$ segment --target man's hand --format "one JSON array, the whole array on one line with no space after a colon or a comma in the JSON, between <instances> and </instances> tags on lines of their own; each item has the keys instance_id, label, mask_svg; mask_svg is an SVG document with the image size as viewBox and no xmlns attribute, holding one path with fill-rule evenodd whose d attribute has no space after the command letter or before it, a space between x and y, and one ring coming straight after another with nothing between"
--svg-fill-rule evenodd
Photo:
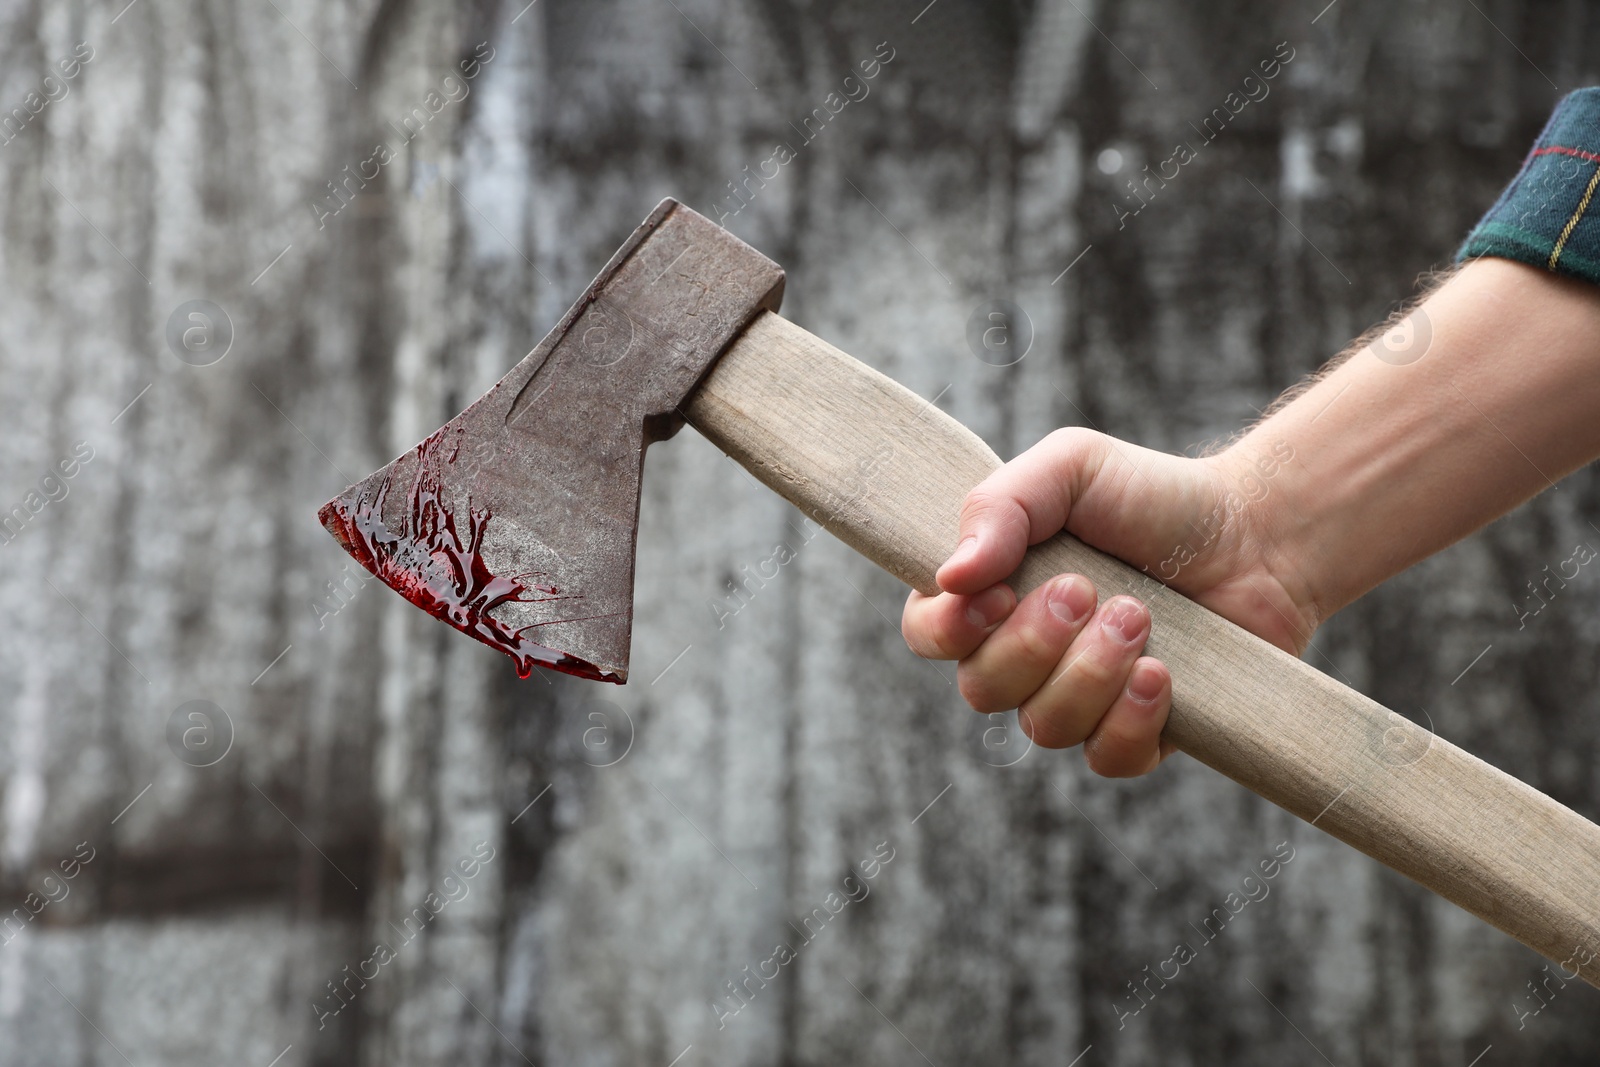
<instances>
[{"instance_id":1,"label":"man's hand","mask_svg":"<svg viewBox=\"0 0 1600 1067\"><path fill-rule=\"evenodd\" d=\"M1148 609L1136 599L1120 595L1099 603L1094 585L1081 575L1058 575L1019 603L1003 581L1018 566L1027 548L1065 529L1081 540L1132 564L1265 639L1296 654L1305 648L1318 621L1297 575L1271 552L1271 528L1263 505L1273 494L1273 479L1294 457L1287 445L1263 453L1259 446L1237 447L1212 458L1193 459L1154 452L1081 428L1058 430L978 485L962 506L960 546L936 574L942 593L931 598L912 591L903 614L903 634L912 651L931 659L956 659L962 696L980 713L1018 709L1021 728L1035 743L1055 749L1083 743L1090 768L1109 777L1148 773L1171 749L1159 740L1172 699L1170 674L1159 660L1141 655L1151 624Z\"/></svg>"},{"instance_id":2,"label":"man's hand","mask_svg":"<svg viewBox=\"0 0 1600 1067\"><path fill-rule=\"evenodd\" d=\"M1145 606L1122 596L1100 603L1082 577L1058 576L1019 604L1004 582L1032 545L1062 530L1138 568L1279 647L1299 653L1320 621L1389 577L1461 538L1600 455L1600 376L1594 373L1600 306L1594 285L1490 256L1465 265L1401 320L1388 324L1398 339L1370 333L1226 452L1201 460L1148 451L1084 429L1059 430L977 486L962 508L960 547L937 573L941 596L910 595L902 628L911 649L930 658L958 659L961 693L981 712L1018 708L1023 731L1042 746L1062 747L1084 742L1090 767L1104 775L1140 775L1157 765L1172 684L1165 666L1141 653L1151 625Z\"/></svg>"}]
</instances>

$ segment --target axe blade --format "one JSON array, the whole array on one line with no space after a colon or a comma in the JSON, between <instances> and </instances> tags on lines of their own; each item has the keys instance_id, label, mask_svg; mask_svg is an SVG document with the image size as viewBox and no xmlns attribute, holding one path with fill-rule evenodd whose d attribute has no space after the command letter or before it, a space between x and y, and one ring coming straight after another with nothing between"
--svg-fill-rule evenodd
<instances>
[{"instance_id":1,"label":"axe blade","mask_svg":"<svg viewBox=\"0 0 1600 1067\"><path fill-rule=\"evenodd\" d=\"M780 305L785 277L780 267L708 219L667 198L642 223L553 330L494 387L422 443L323 505L318 514L324 526L357 561L417 607L513 658L523 678L539 665L590 679L624 683L628 674L636 536L644 449L681 428L680 404L755 316Z\"/></svg>"}]
</instances>

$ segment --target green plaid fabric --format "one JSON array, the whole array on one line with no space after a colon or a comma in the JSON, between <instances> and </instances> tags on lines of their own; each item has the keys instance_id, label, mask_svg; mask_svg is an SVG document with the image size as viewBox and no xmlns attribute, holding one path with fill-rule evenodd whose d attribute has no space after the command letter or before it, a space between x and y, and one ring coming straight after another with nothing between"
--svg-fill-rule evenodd
<instances>
[{"instance_id":1,"label":"green plaid fabric","mask_svg":"<svg viewBox=\"0 0 1600 1067\"><path fill-rule=\"evenodd\" d=\"M1456 256L1461 261L1486 255L1513 259L1600 284L1600 197L1595 196L1600 182L1600 88L1586 88L1567 95L1559 103L1515 178L1470 234Z\"/></svg>"}]
</instances>

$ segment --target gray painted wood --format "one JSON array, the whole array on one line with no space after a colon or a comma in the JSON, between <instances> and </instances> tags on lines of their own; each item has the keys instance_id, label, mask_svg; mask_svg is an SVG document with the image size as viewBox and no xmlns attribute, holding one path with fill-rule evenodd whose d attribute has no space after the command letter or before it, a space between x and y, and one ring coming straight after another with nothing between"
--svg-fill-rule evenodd
<instances>
[{"instance_id":1,"label":"gray painted wood","mask_svg":"<svg viewBox=\"0 0 1600 1067\"><path fill-rule=\"evenodd\" d=\"M642 510L634 683L620 691L557 678L517 682L507 663L369 586L318 620L346 561L313 518L317 504L427 434L529 350L651 204L670 193L708 214L882 40L896 58L727 225L790 268L788 316L941 405L1009 456L1055 426L1080 421L1161 449L1186 450L1228 434L1439 266L1524 153L1557 92L1595 80L1595 24L1582 6L1450 5L1298 5L811 5L622 3L135 3L0 7L0 106L13 108L83 39L95 56L0 154L1 508L10 508L82 440L95 457L1 550L0 888L14 907L85 840L96 856L0 957L1 1063L220 1062L341 1063L633 1063L706 1062L1072 1062L1275 1063L1324 1055L1334 1063L1467 1064L1588 1062L1599 1043L1591 990L1572 984L1517 1026L1541 962L1513 942L1186 759L1137 784L1094 780L1076 756L996 750L954 692L951 667L912 660L896 634L902 590L687 432L649 455ZM1596 585L1586 573L1519 631L1514 605L1596 522L1596 480L1588 471L1345 611L1307 658L1590 817L1600 810L1595 764ZM1158 161L1285 39L1297 58L1137 216L1116 223L1126 169ZM886 840L896 858L723 1029L708 1004ZM1113 1004L1285 840L1293 862L1122 1031ZM319 1032L312 1004L483 840L496 857ZM319 227L312 203L483 42L494 56L352 203ZM1036 338L1021 364L993 368L967 349L967 317L993 296L1024 307ZM193 298L226 308L235 342L213 367L180 363L162 336L171 312ZM224 708L236 737L212 767L180 763L164 735L174 708L197 698ZM796 557L719 628L714 604L782 541Z\"/></svg>"}]
</instances>

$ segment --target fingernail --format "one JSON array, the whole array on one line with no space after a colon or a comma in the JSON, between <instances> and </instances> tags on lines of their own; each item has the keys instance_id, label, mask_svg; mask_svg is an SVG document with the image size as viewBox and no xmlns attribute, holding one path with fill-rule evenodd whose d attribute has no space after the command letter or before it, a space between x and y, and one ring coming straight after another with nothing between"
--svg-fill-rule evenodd
<instances>
[{"instance_id":1,"label":"fingernail","mask_svg":"<svg viewBox=\"0 0 1600 1067\"><path fill-rule=\"evenodd\" d=\"M1127 687L1127 692L1131 699L1138 703L1149 704L1155 701L1160 694L1163 686L1163 680L1159 672L1152 669L1134 670Z\"/></svg>"},{"instance_id":2,"label":"fingernail","mask_svg":"<svg viewBox=\"0 0 1600 1067\"><path fill-rule=\"evenodd\" d=\"M948 566L966 563L976 555L978 550L978 542L976 536L969 536L963 539L943 566Z\"/></svg>"},{"instance_id":3,"label":"fingernail","mask_svg":"<svg viewBox=\"0 0 1600 1067\"><path fill-rule=\"evenodd\" d=\"M1102 623L1106 631L1126 643L1133 643L1142 639L1146 629L1146 614L1142 605L1137 601L1130 598L1117 598L1107 605Z\"/></svg>"},{"instance_id":4,"label":"fingernail","mask_svg":"<svg viewBox=\"0 0 1600 1067\"><path fill-rule=\"evenodd\" d=\"M1068 575L1056 579L1048 596L1048 605L1052 614L1069 624L1075 625L1082 622L1096 606L1096 595L1092 583L1085 577L1078 575Z\"/></svg>"},{"instance_id":5,"label":"fingernail","mask_svg":"<svg viewBox=\"0 0 1600 1067\"><path fill-rule=\"evenodd\" d=\"M1000 621L1011 607L1011 595L1009 589L1004 586L995 586L974 597L970 603L966 613L969 621L976 627L985 629Z\"/></svg>"}]
</instances>

